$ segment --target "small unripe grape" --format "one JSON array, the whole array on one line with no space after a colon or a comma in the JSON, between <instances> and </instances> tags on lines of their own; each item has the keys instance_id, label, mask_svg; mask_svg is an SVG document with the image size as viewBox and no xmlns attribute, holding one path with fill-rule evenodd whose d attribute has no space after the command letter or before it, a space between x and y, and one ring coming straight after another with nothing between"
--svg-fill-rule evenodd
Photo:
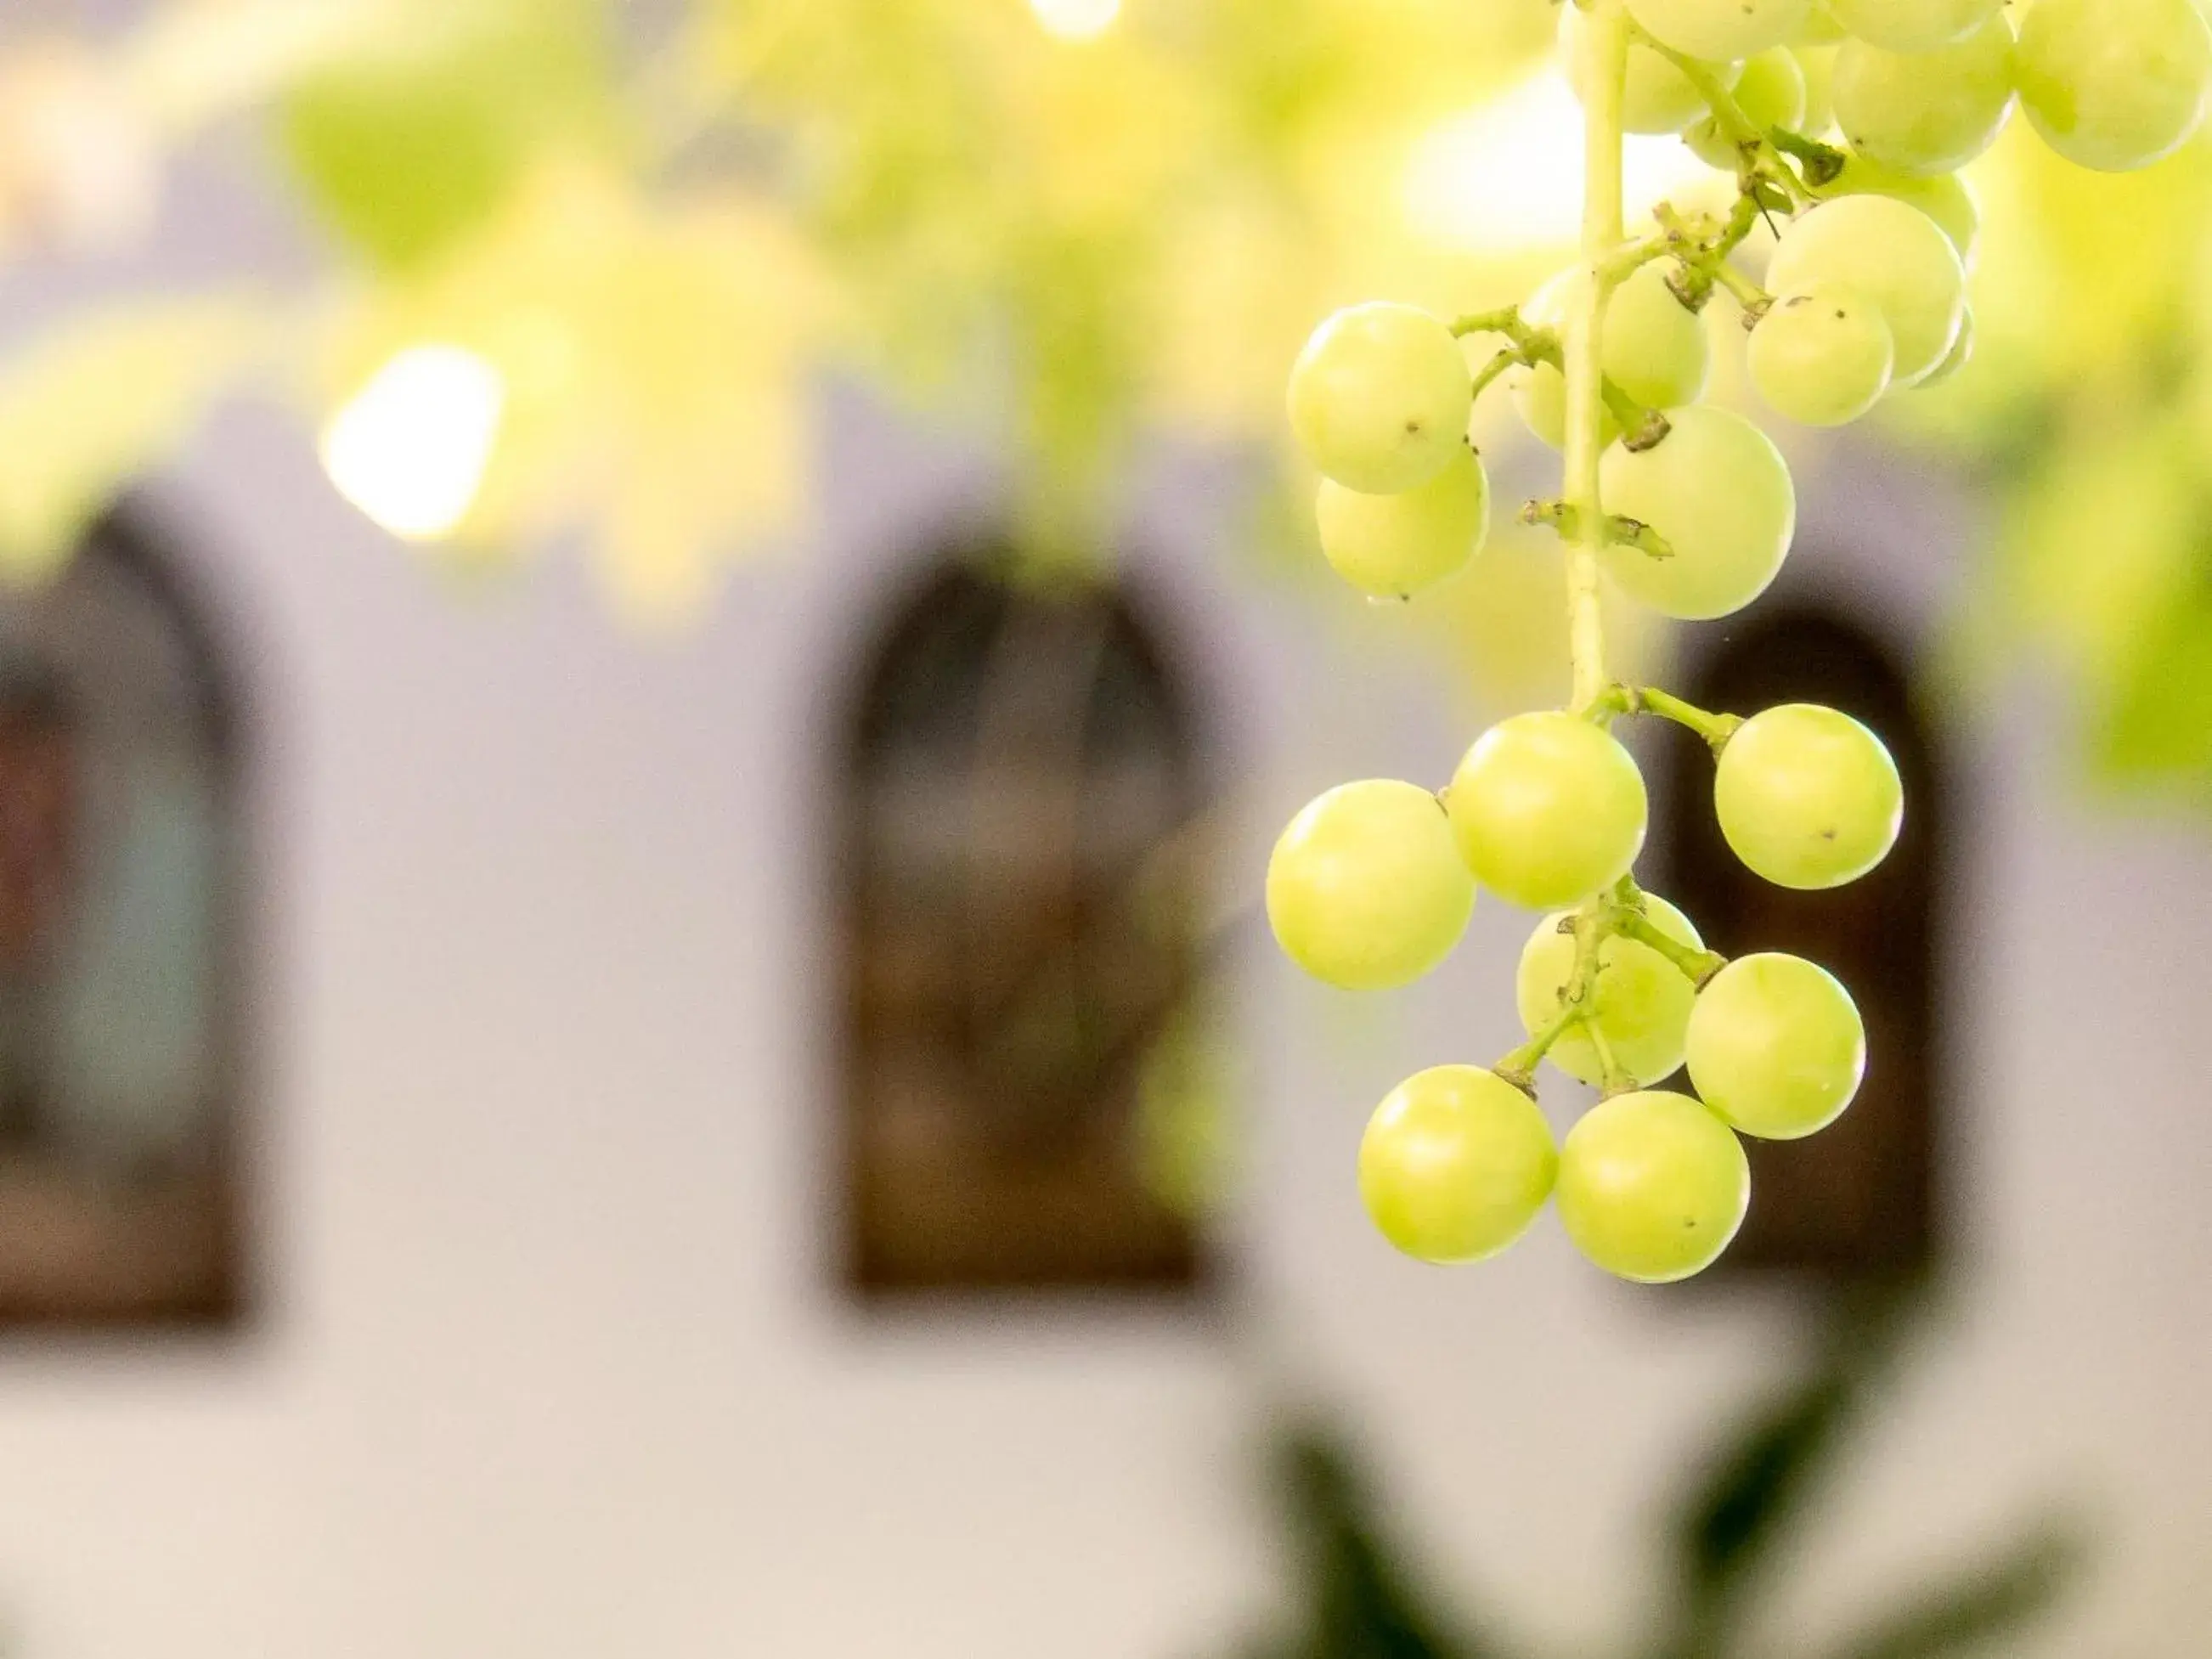
<instances>
[{"instance_id":1,"label":"small unripe grape","mask_svg":"<svg viewBox=\"0 0 2212 1659\"><path fill-rule=\"evenodd\" d=\"M1752 718L1727 739L1716 770L1715 800L1719 825L1730 847L1750 870L1778 885L1801 890L1825 890L1855 881L1879 865L1895 843L1902 824L1903 790L1893 760L1881 739L1859 722L1833 709L1805 703L1772 708Z\"/></svg>"},{"instance_id":2,"label":"small unripe grape","mask_svg":"<svg viewBox=\"0 0 2212 1659\"><path fill-rule=\"evenodd\" d=\"M1674 133L1706 112L1704 96L1680 67L1648 46L1632 42L1627 54L1622 115L1626 131L1654 136ZM1583 98L1595 69L1587 20L1580 7L1566 3L1560 6L1559 47L1564 71L1577 98ZM1735 86L1739 70L1733 64L1713 64L1705 66L1724 88Z\"/></svg>"},{"instance_id":3,"label":"small unripe grape","mask_svg":"<svg viewBox=\"0 0 2212 1659\"><path fill-rule=\"evenodd\" d=\"M1919 382L1915 390L1931 388L1947 381L1972 362L1975 342L1975 323L1971 305L1962 316L1960 328L1951 351L1939 366Z\"/></svg>"},{"instance_id":4,"label":"small unripe grape","mask_svg":"<svg viewBox=\"0 0 2212 1659\"><path fill-rule=\"evenodd\" d=\"M1786 43L1800 36L1812 14L1814 0L1626 0L1630 15L1651 36L1679 52L1716 61L1739 61Z\"/></svg>"},{"instance_id":5,"label":"small unripe grape","mask_svg":"<svg viewBox=\"0 0 2212 1659\"><path fill-rule=\"evenodd\" d=\"M1463 449L1472 405L1472 380L1461 348L1442 321L1413 307L1376 301L1340 311L1321 324L1291 370L1288 402L1291 425L1306 452L1323 474L1350 489L1380 495L1410 489L1431 478Z\"/></svg>"},{"instance_id":6,"label":"small unripe grape","mask_svg":"<svg viewBox=\"0 0 2212 1659\"><path fill-rule=\"evenodd\" d=\"M1627 751L1607 731L1578 716L1547 711L1515 716L1485 732L1461 763L1447 793L1449 814L1462 853L1478 882L1517 906L1547 910L1577 904L1626 876L1644 844L1649 802L1642 777Z\"/></svg>"},{"instance_id":7,"label":"small unripe grape","mask_svg":"<svg viewBox=\"0 0 2212 1659\"><path fill-rule=\"evenodd\" d=\"M1830 0L1831 11L1842 27L1862 40L1893 52L1923 52L1958 41L2002 11L2005 0Z\"/></svg>"},{"instance_id":8,"label":"small unripe grape","mask_svg":"<svg viewBox=\"0 0 2212 1659\"><path fill-rule=\"evenodd\" d=\"M1407 599L1459 572L1471 562L1486 540L1490 521L1490 495L1486 471L1474 452L1464 447L1433 478L1409 490L1389 495L1362 495L1326 478L1318 488L1316 511L1321 544L1330 565L1352 585L1375 597Z\"/></svg>"},{"instance_id":9,"label":"small unripe grape","mask_svg":"<svg viewBox=\"0 0 2212 1659\"><path fill-rule=\"evenodd\" d=\"M1711 341L1700 318L1683 306L1668 286L1666 271L1656 262L1639 268L1616 289L1609 301L1603 333L1602 365L1605 376L1639 404L1667 410L1694 402L1704 393L1711 367ZM1556 449L1565 443L1565 381L1559 371L1547 363L1515 370L1509 378L1516 410L1531 433ZM1523 319L1534 326L1560 330L1584 288L1586 276L1577 268L1558 274L1522 307ZM1601 416L1601 441L1610 441L1619 430L1608 410Z\"/></svg>"},{"instance_id":10,"label":"small unripe grape","mask_svg":"<svg viewBox=\"0 0 2212 1659\"><path fill-rule=\"evenodd\" d=\"M1777 127L1797 131L1805 119L1807 92L1805 76L1797 58L1788 47L1774 47L1747 61L1735 94L1735 101L1756 132L1762 136ZM1692 149L1711 167L1730 172L1737 170L1744 159L1735 141L1715 117L1710 114L1686 128L1683 137Z\"/></svg>"},{"instance_id":11,"label":"small unripe grape","mask_svg":"<svg viewBox=\"0 0 2212 1659\"><path fill-rule=\"evenodd\" d=\"M1847 423L1866 414L1887 390L1895 351L1889 330L1878 308L1854 289L1826 284L1780 297L1753 332L1747 352L1748 373L1765 399L1784 416L1809 426L1831 427Z\"/></svg>"},{"instance_id":12,"label":"small unripe grape","mask_svg":"<svg viewBox=\"0 0 2212 1659\"><path fill-rule=\"evenodd\" d=\"M1691 1078L1709 1108L1737 1130L1762 1139L1789 1141L1808 1136L1830 1125L1847 1109L1859 1089L1867 1060L1863 1019L1845 988L1823 969L1799 957L1763 953L1735 961L1707 983L1689 1020L1686 1046Z\"/></svg>"},{"instance_id":13,"label":"small unripe grape","mask_svg":"<svg viewBox=\"0 0 2212 1659\"><path fill-rule=\"evenodd\" d=\"M1490 1070L1455 1065L1423 1072L1395 1088L1372 1115L1358 1156L1361 1197L1375 1225L1396 1249L1416 1259L1441 1265L1473 1262L1498 1254L1524 1234L1553 1188L1558 1159L1552 1132L1533 1099Z\"/></svg>"},{"instance_id":14,"label":"small unripe grape","mask_svg":"<svg viewBox=\"0 0 2212 1659\"><path fill-rule=\"evenodd\" d=\"M1601 462L1601 494L1606 510L1649 526L1668 542L1672 556L1662 558L1627 544L1605 549L1605 567L1620 587L1645 605L1674 617L1700 621L1726 616L1751 603L1771 584L1787 555L1796 526L1795 491L1786 464L1771 441L1753 423L1728 410L1699 405L1672 412L1672 431L1652 449L1638 453L1615 443Z\"/></svg>"},{"instance_id":15,"label":"small unripe grape","mask_svg":"<svg viewBox=\"0 0 2212 1659\"><path fill-rule=\"evenodd\" d=\"M1296 817L1275 845L1267 876L1267 903L1271 926L1285 952L1312 975L1347 990L1380 990L1407 985L1433 969L1452 950L1466 929L1474 902L1474 888L1441 804L1431 793L1402 781L1373 781L1344 785L1319 797Z\"/></svg>"},{"instance_id":16,"label":"small unripe grape","mask_svg":"<svg viewBox=\"0 0 2212 1659\"><path fill-rule=\"evenodd\" d=\"M1593 1086L1605 1082L1604 1068L1589 1031L1592 1026L1602 1036L1618 1068L1642 1088L1667 1078L1683 1063L1686 1030L1697 994L1691 981L1675 964L1649 945L1616 934L1604 940L1597 952L1598 971L1583 1020L1560 1036L1547 1056L1567 1073ZM1531 934L1522 952L1516 978L1516 1002L1522 1024L1532 1036L1555 1018L1574 971L1577 943L1559 927L1572 913L1561 911L1547 917ZM1689 919L1663 899L1645 896L1646 918L1654 927L1686 946L1702 950L1703 941Z\"/></svg>"},{"instance_id":17,"label":"small unripe grape","mask_svg":"<svg viewBox=\"0 0 2212 1659\"><path fill-rule=\"evenodd\" d=\"M1911 174L1929 175L1952 171L1982 154L1994 143L2011 111L2014 96L2014 38L2009 21L2000 12L1960 41L1925 52L1897 53L1855 40L1839 49L1831 90L1838 124L1854 151Z\"/></svg>"},{"instance_id":18,"label":"small unripe grape","mask_svg":"<svg viewBox=\"0 0 2212 1659\"><path fill-rule=\"evenodd\" d=\"M1732 1242L1747 1212L1751 1184L1747 1158L1733 1130L1704 1104L1680 1093L1653 1091L1616 1096L1594 1108L1571 1130L1562 1147L1555 1190L1561 1218L1572 1242L1592 1263L1621 1279L1662 1285L1689 1278L1712 1264Z\"/></svg>"},{"instance_id":19,"label":"small unripe grape","mask_svg":"<svg viewBox=\"0 0 2212 1659\"><path fill-rule=\"evenodd\" d=\"M2022 103L2037 131L2057 153L2085 167L2110 172L2139 169L2173 152L2197 130L2212 94L2212 32L2190 0L2038 0L2022 23L2016 56L2016 75Z\"/></svg>"},{"instance_id":20,"label":"small unripe grape","mask_svg":"<svg viewBox=\"0 0 2212 1659\"><path fill-rule=\"evenodd\" d=\"M1849 155L1839 175L1817 191L1824 199L1853 195L1878 194L1905 203L1927 214L1952 243L1965 269L1971 271L1981 224L1980 207L1969 183L1955 173L1919 177L1882 166L1862 155Z\"/></svg>"},{"instance_id":21,"label":"small unripe grape","mask_svg":"<svg viewBox=\"0 0 2212 1659\"><path fill-rule=\"evenodd\" d=\"M1766 284L1777 294L1800 291L1830 283L1855 289L1878 306L1891 331L1894 349L1893 386L1914 385L1940 363L1954 344L1965 305L1965 275L1956 248L1927 214L1887 195L1860 193L1824 202L1796 219L1783 234L1769 265Z\"/></svg>"}]
</instances>

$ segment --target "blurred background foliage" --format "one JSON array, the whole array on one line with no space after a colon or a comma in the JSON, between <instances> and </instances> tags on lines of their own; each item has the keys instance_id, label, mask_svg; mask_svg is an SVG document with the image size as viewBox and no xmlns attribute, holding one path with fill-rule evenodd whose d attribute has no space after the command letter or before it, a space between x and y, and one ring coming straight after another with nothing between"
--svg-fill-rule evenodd
<instances>
[{"instance_id":1,"label":"blurred background foliage","mask_svg":"<svg viewBox=\"0 0 2212 1659\"><path fill-rule=\"evenodd\" d=\"M1287 574L1312 571L1296 464L1277 459L1283 372L1313 320L1334 304L1381 295L1458 311L1523 295L1564 258L1575 220L1577 122L1548 58L1558 12L1540 0L166 0L105 31L38 3L0 23L0 264L115 266L157 230L179 167L258 168L297 198L325 238L296 272L242 271L196 295L118 289L0 343L0 571L20 581L49 575L118 485L160 461L216 399L240 392L283 398L319 431L332 479L356 503L455 572L504 569L565 538L585 550L624 617L658 627L697 617L746 552L803 537L822 377L855 375L1005 456L1009 509L1036 565L1080 563L1112 542L1116 506L1152 439L1228 446L1258 460L1249 547ZM2193 797L2212 786L2212 337L2204 143L2148 173L2117 179L2070 170L2019 131L1972 171L1987 222L1975 287L1979 356L1961 376L1893 406L1893 428L1986 479L1998 504L1960 637L1984 671L2028 660L2064 681L2094 770ZM1486 701L1522 703L1553 696L1565 659L1556 564L1542 539L1508 528L1474 571L1422 609L1420 632ZM1727 186L1673 140L1649 140L1631 155L1632 195L1686 201ZM1476 435L1500 449L1521 441L1493 398Z\"/></svg>"},{"instance_id":2,"label":"blurred background foliage","mask_svg":"<svg viewBox=\"0 0 2212 1659\"><path fill-rule=\"evenodd\" d=\"M1798 1378L1728 1422L1658 1509L1665 1572L1658 1607L1635 1617L1635 1659L1753 1659L1760 1654L1820 1655L1822 1659L1949 1659L1949 1656L2000 1651L2056 1607L2080 1577L2087 1560L2077 1521L2061 1507L2026 1521L2008 1540L1960 1552L1960 1566L1921 1571L1901 1588L1868 1595L1854 1632L1827 1646L1811 1645L1770 1603L1790 1561L1817 1529L1821 1504L1878 1407L1905 1327L1922 1309L1923 1292L1909 1284L1845 1293L1831 1305L1816 1348ZM1277 1483L1291 1530L1296 1576L1290 1613L1243 1650L1239 1659L1509 1659L1527 1650L1513 1638L1510 1611L1469 1608L1430 1586L1406 1547L1380 1519L1399 1509L1381 1498L1352 1444L1324 1419L1289 1422L1273 1449Z\"/></svg>"}]
</instances>

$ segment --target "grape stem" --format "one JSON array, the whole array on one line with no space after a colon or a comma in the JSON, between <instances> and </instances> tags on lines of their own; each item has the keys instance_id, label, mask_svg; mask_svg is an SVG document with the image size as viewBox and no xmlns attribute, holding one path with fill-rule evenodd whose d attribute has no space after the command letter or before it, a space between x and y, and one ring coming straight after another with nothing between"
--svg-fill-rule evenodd
<instances>
[{"instance_id":1,"label":"grape stem","mask_svg":"<svg viewBox=\"0 0 2212 1659\"><path fill-rule=\"evenodd\" d=\"M1577 942L1574 962L1553 1016L1522 1046L1502 1059L1493 1068L1501 1078L1533 1096L1536 1067L1567 1032L1589 1021L1601 969L1601 951L1606 941L1616 937L1632 939L1654 950L1700 988L1729 963L1726 957L1683 943L1663 932L1648 919L1645 896L1632 877L1625 877L1609 890L1589 900L1559 924L1561 932L1571 933ZM1606 1091L1610 1094L1635 1085L1619 1072L1599 1030L1592 1024L1587 1029L1603 1067Z\"/></svg>"},{"instance_id":2,"label":"grape stem","mask_svg":"<svg viewBox=\"0 0 2212 1659\"><path fill-rule=\"evenodd\" d=\"M1607 514L1603 520L1603 539L1606 545L1632 546L1656 559L1668 559L1675 556L1670 544L1651 526L1621 514ZM1550 526L1571 541L1577 537L1580 520L1577 509L1563 501L1531 501L1525 504L1519 517L1528 526Z\"/></svg>"},{"instance_id":3,"label":"grape stem","mask_svg":"<svg viewBox=\"0 0 2212 1659\"><path fill-rule=\"evenodd\" d=\"M1601 1026L1595 1022L1588 1022L1584 1031L1599 1060L1601 1082L1601 1090L1602 1097L1609 1099L1618 1095L1633 1091L1637 1086L1635 1079L1620 1067Z\"/></svg>"},{"instance_id":4,"label":"grape stem","mask_svg":"<svg viewBox=\"0 0 2212 1659\"><path fill-rule=\"evenodd\" d=\"M1605 380L1601 357L1603 330L1617 276L1613 265L1623 245L1623 113L1631 26L1621 0L1591 0L1587 10L1592 70L1584 102L1584 193L1581 247L1587 280L1579 286L1565 328L1565 502L1576 514L1566 550L1571 649L1573 666L1572 708L1587 709L1607 689L1599 567L1606 535L1598 467L1602 449ZM1642 435L1630 422L1623 429Z\"/></svg>"},{"instance_id":5,"label":"grape stem","mask_svg":"<svg viewBox=\"0 0 2212 1659\"><path fill-rule=\"evenodd\" d=\"M1688 945L1669 935L1639 912L1625 915L1617 925L1618 934L1649 947L1671 963L1700 990L1728 964L1728 959L1718 953Z\"/></svg>"},{"instance_id":6,"label":"grape stem","mask_svg":"<svg viewBox=\"0 0 2212 1659\"><path fill-rule=\"evenodd\" d=\"M1619 714L1649 714L1680 724L1702 736L1717 755L1745 721L1740 715L1709 712L1658 688L1616 684L1607 688L1588 711L1592 718L1604 722Z\"/></svg>"},{"instance_id":7,"label":"grape stem","mask_svg":"<svg viewBox=\"0 0 2212 1659\"><path fill-rule=\"evenodd\" d=\"M1477 399L1493 383L1511 368L1522 365L1525 360L1518 350L1510 347L1499 350L1473 378L1472 387L1473 394Z\"/></svg>"},{"instance_id":8,"label":"grape stem","mask_svg":"<svg viewBox=\"0 0 2212 1659\"><path fill-rule=\"evenodd\" d=\"M1632 21L1630 27L1634 41L1670 61L1685 75L1705 100L1721 131L1745 155L1744 176L1747 192L1755 192L1760 182L1773 185L1790 202L1811 205L1815 187L1832 181L1841 171L1846 159L1842 152L1784 128L1763 129L1755 125L1706 63L1664 45ZM1806 168L1802 178L1789 162L1797 159Z\"/></svg>"},{"instance_id":9,"label":"grape stem","mask_svg":"<svg viewBox=\"0 0 2212 1659\"><path fill-rule=\"evenodd\" d=\"M1565 373L1565 354L1559 332L1528 325L1514 307L1463 315L1449 325L1455 338L1480 333L1499 333L1512 342L1474 377L1474 389L1477 397L1502 374L1517 365L1547 364ZM1626 447L1640 451L1656 446L1671 428L1663 413L1640 404L1609 378L1602 381L1606 407L1625 434ZM1663 239L1655 239L1654 258L1666 251ZM1624 275L1636 268L1632 264L1620 272Z\"/></svg>"},{"instance_id":10,"label":"grape stem","mask_svg":"<svg viewBox=\"0 0 2212 1659\"><path fill-rule=\"evenodd\" d=\"M1572 933L1576 944L1574 964L1566 984L1561 988L1559 1005L1553 1018L1524 1044L1500 1060L1493 1069L1501 1078L1534 1097L1535 1068L1563 1036L1587 1018L1599 969L1598 953L1613 925L1606 898L1592 898L1572 916L1561 923L1561 931Z\"/></svg>"},{"instance_id":11,"label":"grape stem","mask_svg":"<svg viewBox=\"0 0 2212 1659\"><path fill-rule=\"evenodd\" d=\"M1746 328L1753 327L1771 308L1771 296L1733 265L1729 257L1757 223L1759 210L1756 198L1748 192L1741 197L1727 223L1711 239L1699 235L1698 228L1668 204L1661 203L1654 210L1654 218L1661 224L1683 267L1674 285L1676 296L1692 310L1700 310L1715 285L1725 289L1742 307Z\"/></svg>"}]
</instances>

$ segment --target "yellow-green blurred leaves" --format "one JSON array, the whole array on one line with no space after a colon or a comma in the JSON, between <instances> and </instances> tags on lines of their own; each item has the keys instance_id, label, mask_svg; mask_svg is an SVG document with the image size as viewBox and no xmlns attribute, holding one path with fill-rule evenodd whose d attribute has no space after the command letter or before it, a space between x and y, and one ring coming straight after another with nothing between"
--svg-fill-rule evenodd
<instances>
[{"instance_id":1,"label":"yellow-green blurred leaves","mask_svg":"<svg viewBox=\"0 0 2212 1659\"><path fill-rule=\"evenodd\" d=\"M281 130L290 167L321 215L375 263L394 269L414 264L482 224L529 171L551 153L604 151L611 145L617 125L604 21L593 0L392 0L373 48L339 61L295 87L282 108Z\"/></svg>"},{"instance_id":2,"label":"yellow-green blurred leaves","mask_svg":"<svg viewBox=\"0 0 2212 1659\"><path fill-rule=\"evenodd\" d=\"M349 395L396 353L424 342L452 343L489 362L505 386L501 422L479 490L447 556L465 568L503 562L565 528L581 527L620 611L646 625L668 625L695 617L713 593L726 559L794 523L808 490L807 373L819 349L824 313L809 258L777 215L737 191L666 205L649 204L604 170L554 161L524 180L504 210L427 270L366 288L331 319L318 398L331 403Z\"/></svg>"},{"instance_id":3,"label":"yellow-green blurred leaves","mask_svg":"<svg viewBox=\"0 0 2212 1659\"><path fill-rule=\"evenodd\" d=\"M86 313L55 327L0 365L0 577L16 582L40 581L59 569L87 528L126 484L161 463L198 422L209 401L254 360L267 337L265 305L234 294L190 299L131 302Z\"/></svg>"}]
</instances>

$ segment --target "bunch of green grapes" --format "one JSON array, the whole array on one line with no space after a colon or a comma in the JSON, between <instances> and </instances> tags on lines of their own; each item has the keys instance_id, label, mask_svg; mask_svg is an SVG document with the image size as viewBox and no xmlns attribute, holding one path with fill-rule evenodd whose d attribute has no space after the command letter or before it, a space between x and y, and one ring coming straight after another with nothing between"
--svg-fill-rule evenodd
<instances>
[{"instance_id":1,"label":"bunch of green grapes","mask_svg":"<svg viewBox=\"0 0 2212 1659\"><path fill-rule=\"evenodd\" d=\"M1377 1229L1403 1252L1434 1263L1480 1261L1514 1243L1553 1197L1570 1238L1596 1266L1639 1283L1684 1279L1720 1256L1747 1212L1750 1179L1740 1135L1789 1140L1815 1133L1848 1109L1865 1070L1865 1030L1848 989L1814 963L1773 953L1728 960L1707 949L1692 919L1634 882L1648 820L1644 781L1613 728L1623 716L1655 714L1696 730L1715 750L1714 809L1729 847L1759 878L1796 890L1832 889L1866 875L1892 850L1905 810L1897 769L1879 736L1839 711L1803 704L1722 714L1605 677L1597 598L1601 580L1672 618L1714 620L1749 605L1777 577L1794 538L1796 491L1783 455L1753 421L1704 403L1711 338L1698 314L1720 293L1741 310L1752 384L1781 416L1834 426L1955 371L1972 349L1965 282L1978 224L1973 197L1954 171L1987 149L2017 105L2058 153L2092 169L2139 168L2172 152L2198 128L2212 94L2212 32L2187 0L1624 0L1563 5L1561 65L1585 106L1589 180L1583 258L1521 307L1446 321L1402 304L1358 305L1324 321L1291 371L1288 414L1322 479L1316 506L1322 550L1339 573L1367 594L1410 599L1465 568L1483 549L1492 511L1486 468L1467 434L1476 398L1503 381L1531 434L1565 452L1565 493L1522 512L1567 540L1576 668L1572 705L1509 718L1475 740L1444 791L1381 780L1336 787L1300 811L1273 848L1266 897L1276 939L1308 973L1355 991L1401 988L1436 969L1464 933L1480 889L1541 915L1521 956L1516 994L1528 1042L1490 1067L1450 1064L1413 1076L1376 1110L1358 1152L1358 1185ZM1640 236L1618 223L1622 133L1674 133L1739 185L1726 217L1658 209ZM1534 1093L1544 1061L1603 1093L1559 1143ZM1761 220L1779 233L1763 275L1745 269L1744 246ZM1660 1086L1685 1066L1696 1095ZM1465 343L1487 336L1493 355L1470 359Z\"/></svg>"}]
</instances>

